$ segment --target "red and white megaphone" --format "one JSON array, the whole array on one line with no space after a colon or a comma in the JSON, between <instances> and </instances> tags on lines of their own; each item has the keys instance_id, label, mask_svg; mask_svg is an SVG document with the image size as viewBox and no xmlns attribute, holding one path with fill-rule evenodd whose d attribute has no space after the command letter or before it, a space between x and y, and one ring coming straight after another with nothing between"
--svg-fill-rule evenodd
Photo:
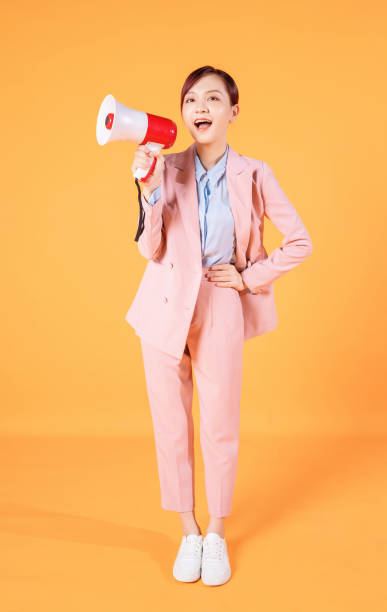
<instances>
[{"instance_id":1,"label":"red and white megaphone","mask_svg":"<svg viewBox=\"0 0 387 612\"><path fill-rule=\"evenodd\" d=\"M96 131L97 142L101 145L118 140L133 141L141 145L145 144L150 150L157 152L163 148L168 149L174 145L177 134L177 126L171 119L132 109L118 102L110 93L103 99L98 113ZM138 168L134 174L135 179L146 181L154 169L157 160L154 156L149 170Z\"/></svg>"}]
</instances>

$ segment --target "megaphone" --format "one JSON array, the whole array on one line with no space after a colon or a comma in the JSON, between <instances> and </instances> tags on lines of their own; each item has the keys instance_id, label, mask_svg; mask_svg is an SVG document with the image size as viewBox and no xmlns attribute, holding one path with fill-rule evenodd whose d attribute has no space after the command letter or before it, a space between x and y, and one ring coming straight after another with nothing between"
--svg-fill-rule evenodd
<instances>
[{"instance_id":1,"label":"megaphone","mask_svg":"<svg viewBox=\"0 0 387 612\"><path fill-rule=\"evenodd\" d=\"M177 134L177 125L170 119L130 108L118 102L111 93L103 99L98 113L96 129L97 142L102 146L108 142L121 140L128 141L133 141L141 145L145 144L150 150L159 152L162 148L167 149L174 145ZM134 177L145 182L154 169L157 159L154 157L148 170L137 167Z\"/></svg>"},{"instance_id":2,"label":"megaphone","mask_svg":"<svg viewBox=\"0 0 387 612\"><path fill-rule=\"evenodd\" d=\"M110 93L105 97L100 106L97 119L96 134L98 144L103 145L109 142L121 140L128 141L133 141L141 145L145 144L150 150L158 152L163 148L168 149L174 145L177 134L177 125L170 119L130 108L118 102ZM154 156L149 169L137 168L134 173L135 181L138 190L139 212L139 221L135 241L138 240L143 231L145 214L142 206L141 191L138 180L146 181L153 172L157 160Z\"/></svg>"}]
</instances>

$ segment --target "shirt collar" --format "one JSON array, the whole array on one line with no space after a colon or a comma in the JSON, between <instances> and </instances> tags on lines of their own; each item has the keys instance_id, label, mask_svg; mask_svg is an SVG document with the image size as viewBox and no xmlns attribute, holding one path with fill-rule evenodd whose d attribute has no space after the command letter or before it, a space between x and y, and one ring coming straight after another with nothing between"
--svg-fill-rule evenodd
<instances>
[{"instance_id":1,"label":"shirt collar","mask_svg":"<svg viewBox=\"0 0 387 612\"><path fill-rule=\"evenodd\" d=\"M217 163L208 170L204 168L196 151L196 144L194 145L195 171L196 178L199 182L206 173L210 181L210 184L213 185L222 177L225 172L226 168L227 157L229 149L228 142L226 148L224 155L219 159Z\"/></svg>"}]
</instances>

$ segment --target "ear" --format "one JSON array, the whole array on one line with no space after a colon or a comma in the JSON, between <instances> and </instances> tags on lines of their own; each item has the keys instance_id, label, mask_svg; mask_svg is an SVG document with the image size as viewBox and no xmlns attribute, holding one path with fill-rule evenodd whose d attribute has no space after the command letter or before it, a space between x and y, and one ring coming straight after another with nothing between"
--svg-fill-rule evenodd
<instances>
[{"instance_id":1,"label":"ear","mask_svg":"<svg viewBox=\"0 0 387 612\"><path fill-rule=\"evenodd\" d=\"M232 121L234 121L238 115L239 113L239 105L237 104L233 106L233 116L231 120Z\"/></svg>"}]
</instances>

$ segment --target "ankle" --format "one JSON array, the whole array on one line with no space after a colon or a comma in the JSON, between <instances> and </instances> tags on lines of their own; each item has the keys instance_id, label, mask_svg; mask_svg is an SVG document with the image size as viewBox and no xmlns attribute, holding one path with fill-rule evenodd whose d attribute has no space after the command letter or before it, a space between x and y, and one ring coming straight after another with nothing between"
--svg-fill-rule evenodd
<instances>
[{"instance_id":1,"label":"ankle","mask_svg":"<svg viewBox=\"0 0 387 612\"><path fill-rule=\"evenodd\" d=\"M220 537L225 538L225 532L221 530L217 529L209 529L208 527L206 534L207 535L209 533L217 533Z\"/></svg>"},{"instance_id":2,"label":"ankle","mask_svg":"<svg viewBox=\"0 0 387 612\"><path fill-rule=\"evenodd\" d=\"M194 534L199 535L201 534L201 530L199 526L196 522L195 519L193 522L189 522L185 523L182 524L183 534L183 535L187 535Z\"/></svg>"},{"instance_id":3,"label":"ankle","mask_svg":"<svg viewBox=\"0 0 387 612\"><path fill-rule=\"evenodd\" d=\"M201 530L197 522L193 512L189 512L185 513L180 513L182 523L183 535L191 535L189 534L201 535Z\"/></svg>"},{"instance_id":4,"label":"ankle","mask_svg":"<svg viewBox=\"0 0 387 612\"><path fill-rule=\"evenodd\" d=\"M225 519L220 517L210 517L209 523L208 525L206 534L211 533L217 533L220 537L225 538Z\"/></svg>"},{"instance_id":5,"label":"ankle","mask_svg":"<svg viewBox=\"0 0 387 612\"><path fill-rule=\"evenodd\" d=\"M194 528L183 528L183 535L191 535L189 534L201 535L201 530L198 528L192 527Z\"/></svg>"}]
</instances>

